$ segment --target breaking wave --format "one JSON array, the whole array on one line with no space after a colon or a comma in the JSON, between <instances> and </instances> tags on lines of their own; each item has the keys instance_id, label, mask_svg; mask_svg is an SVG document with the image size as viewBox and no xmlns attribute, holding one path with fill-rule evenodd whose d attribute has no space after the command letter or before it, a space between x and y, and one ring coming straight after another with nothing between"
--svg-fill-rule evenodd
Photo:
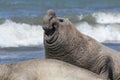
<instances>
[{"instance_id":1,"label":"breaking wave","mask_svg":"<svg viewBox=\"0 0 120 80\"><path fill-rule=\"evenodd\" d=\"M10 20L6 20L3 24L0 25L0 47L13 47L28 46L32 46L41 45L43 42L43 31L41 26L39 25L31 25L23 23L17 23Z\"/></svg>"},{"instance_id":2,"label":"breaking wave","mask_svg":"<svg viewBox=\"0 0 120 80\"><path fill-rule=\"evenodd\" d=\"M119 43L120 41L120 25L91 25L86 22L84 22L82 23L76 26L79 26L77 27L78 29L79 30L83 33L92 37L98 41L100 42L104 42Z\"/></svg>"},{"instance_id":3,"label":"breaking wave","mask_svg":"<svg viewBox=\"0 0 120 80\"><path fill-rule=\"evenodd\" d=\"M81 14L79 17L80 21L87 21L88 23L92 23L105 24L120 24L120 13L104 12L94 12L96 13L86 14Z\"/></svg>"},{"instance_id":4,"label":"breaking wave","mask_svg":"<svg viewBox=\"0 0 120 80\"><path fill-rule=\"evenodd\" d=\"M115 43L120 42L120 13L113 13L105 12L107 13L103 12L98 12L96 13L87 14L81 15L79 16L80 22L81 23L77 24L77 28L82 32L92 37L101 42L113 42Z\"/></svg>"},{"instance_id":5,"label":"breaking wave","mask_svg":"<svg viewBox=\"0 0 120 80\"><path fill-rule=\"evenodd\" d=\"M84 14L83 16L82 13L79 17L79 23L75 24L77 26L78 30L92 37L100 42L120 42L120 14L118 13L108 13L100 12L98 13ZM11 20L6 20L4 23L0 24L0 46L1 48L8 47L21 47L26 46L24 47L37 46L43 46L43 33L42 26L40 25L33 25L22 22L23 23L17 22L15 22Z\"/></svg>"}]
</instances>

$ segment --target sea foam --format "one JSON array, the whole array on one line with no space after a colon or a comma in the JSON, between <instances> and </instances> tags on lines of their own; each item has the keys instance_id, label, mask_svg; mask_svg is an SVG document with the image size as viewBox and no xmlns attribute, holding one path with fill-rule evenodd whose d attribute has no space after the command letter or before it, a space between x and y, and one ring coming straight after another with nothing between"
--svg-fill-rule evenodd
<instances>
[{"instance_id":1,"label":"sea foam","mask_svg":"<svg viewBox=\"0 0 120 80\"><path fill-rule=\"evenodd\" d=\"M17 23L10 20L6 20L3 24L0 25L0 47L13 47L28 46L32 46L41 45L43 42L43 31L41 26L39 25L31 25L23 23Z\"/></svg>"},{"instance_id":2,"label":"sea foam","mask_svg":"<svg viewBox=\"0 0 120 80\"><path fill-rule=\"evenodd\" d=\"M114 24L116 25L102 25L98 24L96 25L92 25L86 22L84 22L77 25L78 30L85 34L90 36L97 40L97 41L102 42L109 42L116 43L120 42L120 28L119 27L120 25Z\"/></svg>"},{"instance_id":3,"label":"sea foam","mask_svg":"<svg viewBox=\"0 0 120 80\"><path fill-rule=\"evenodd\" d=\"M80 15L79 18L81 21L85 21L94 23L103 24L120 24L120 13L104 12L94 12L96 13L82 14Z\"/></svg>"},{"instance_id":4,"label":"sea foam","mask_svg":"<svg viewBox=\"0 0 120 80\"><path fill-rule=\"evenodd\" d=\"M111 43L116 42L114 43L120 42L120 13L116 13L108 12L104 13L106 12L95 12L97 13L83 14L82 14L79 16L80 22L77 26L78 30L79 30L84 33L92 37L98 41L103 42L113 42Z\"/></svg>"},{"instance_id":5,"label":"sea foam","mask_svg":"<svg viewBox=\"0 0 120 80\"><path fill-rule=\"evenodd\" d=\"M32 25L24 23L17 23L10 20L6 20L3 24L0 24L0 46L1 48L10 47L20 47L24 46L28 47L33 46L43 46L43 33L44 33L42 29L42 26L40 25ZM119 24L112 24L106 25L102 24L98 24L92 25L94 24L90 24L87 22L80 22L80 23L76 25L77 29L83 33L92 37L98 41L101 42L106 42L110 41L113 42L120 41L120 29Z\"/></svg>"},{"instance_id":6,"label":"sea foam","mask_svg":"<svg viewBox=\"0 0 120 80\"><path fill-rule=\"evenodd\" d=\"M105 12L107 13L103 12L99 12L97 13L93 13L92 15L96 20L97 23L106 24L115 24L120 23L120 13L115 13Z\"/></svg>"}]
</instances>

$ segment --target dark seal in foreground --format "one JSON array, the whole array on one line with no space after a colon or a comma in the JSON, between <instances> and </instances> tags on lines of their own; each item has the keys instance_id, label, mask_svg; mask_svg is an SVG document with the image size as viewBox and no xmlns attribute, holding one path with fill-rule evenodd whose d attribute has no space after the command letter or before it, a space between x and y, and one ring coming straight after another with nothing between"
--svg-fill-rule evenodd
<instances>
[{"instance_id":1,"label":"dark seal in foreground","mask_svg":"<svg viewBox=\"0 0 120 80\"><path fill-rule=\"evenodd\" d=\"M88 36L83 34L77 30L74 26L68 19L62 18L56 16L54 11L53 10L49 10L46 14L43 19L44 39L44 43L46 55L47 58L51 58L60 60L71 63L72 64L76 65L80 67L86 68L87 69L104 77L105 78L112 80L120 80L120 53L105 46Z\"/></svg>"}]
</instances>

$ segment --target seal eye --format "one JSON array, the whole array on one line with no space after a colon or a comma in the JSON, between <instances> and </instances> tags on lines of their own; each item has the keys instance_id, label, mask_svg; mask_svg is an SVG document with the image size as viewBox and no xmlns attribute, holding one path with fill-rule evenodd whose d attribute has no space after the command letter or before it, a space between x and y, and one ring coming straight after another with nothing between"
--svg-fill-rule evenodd
<instances>
[{"instance_id":1,"label":"seal eye","mask_svg":"<svg viewBox=\"0 0 120 80\"><path fill-rule=\"evenodd\" d=\"M63 19L59 19L60 22L64 22L64 20Z\"/></svg>"}]
</instances>

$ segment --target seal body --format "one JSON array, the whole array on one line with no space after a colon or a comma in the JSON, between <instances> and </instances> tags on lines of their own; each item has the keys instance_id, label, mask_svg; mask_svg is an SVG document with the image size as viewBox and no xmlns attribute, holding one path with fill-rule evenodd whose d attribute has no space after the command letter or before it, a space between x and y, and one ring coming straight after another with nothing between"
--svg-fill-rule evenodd
<instances>
[{"instance_id":1,"label":"seal body","mask_svg":"<svg viewBox=\"0 0 120 80\"><path fill-rule=\"evenodd\" d=\"M96 74L81 68L79 68L70 64L60 61L56 60L49 59L43 60L39 60L35 59L37 60L32 60L20 62L14 63L4 64L0 65L0 80L104 80L101 78Z\"/></svg>"},{"instance_id":2,"label":"seal body","mask_svg":"<svg viewBox=\"0 0 120 80\"><path fill-rule=\"evenodd\" d=\"M120 61L119 63L120 56L120 52L118 52L109 48L105 46L88 36L83 34L77 30L74 26L69 20L65 18L61 18L56 16L53 16L49 21L45 20L43 21L43 27L44 29L46 26L46 24L44 24L45 23L47 22L50 27L53 27L50 29L48 29L48 31L44 30L44 43L46 55L46 58L49 58L61 60L75 65L89 70L102 76L106 79L115 80L119 80L120 78ZM44 16L48 16L47 14ZM48 32L49 30L51 32ZM51 33L53 34L48 34Z\"/></svg>"}]
</instances>

